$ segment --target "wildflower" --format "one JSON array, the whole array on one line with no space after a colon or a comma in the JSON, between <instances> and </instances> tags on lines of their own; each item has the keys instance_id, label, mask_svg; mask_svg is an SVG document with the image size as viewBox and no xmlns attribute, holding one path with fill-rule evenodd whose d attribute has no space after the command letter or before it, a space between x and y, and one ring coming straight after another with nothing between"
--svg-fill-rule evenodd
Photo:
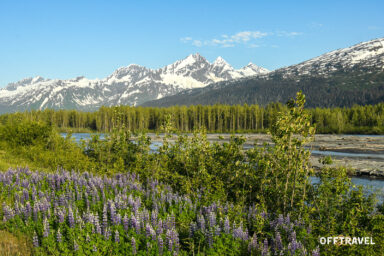
<instances>
[{"instance_id":1,"label":"wildflower","mask_svg":"<svg viewBox=\"0 0 384 256\"><path fill-rule=\"evenodd\" d=\"M129 226L129 220L127 214L125 214L123 220L123 222L124 230L127 231Z\"/></svg>"},{"instance_id":2,"label":"wildflower","mask_svg":"<svg viewBox=\"0 0 384 256\"><path fill-rule=\"evenodd\" d=\"M275 237L275 250L277 251L281 251L283 250L283 246L281 236L279 232L277 230Z\"/></svg>"},{"instance_id":3,"label":"wildflower","mask_svg":"<svg viewBox=\"0 0 384 256\"><path fill-rule=\"evenodd\" d=\"M137 252L136 247L136 241L134 237L132 237L131 241L132 251L133 255L136 255Z\"/></svg>"},{"instance_id":4,"label":"wildflower","mask_svg":"<svg viewBox=\"0 0 384 256\"><path fill-rule=\"evenodd\" d=\"M248 245L248 252L250 253L254 250L258 248L257 237L257 236L255 233L252 238L251 239L251 240Z\"/></svg>"},{"instance_id":5,"label":"wildflower","mask_svg":"<svg viewBox=\"0 0 384 256\"><path fill-rule=\"evenodd\" d=\"M39 247L39 244L38 237L36 233L37 232L34 232L33 239L33 246L35 247Z\"/></svg>"},{"instance_id":6,"label":"wildflower","mask_svg":"<svg viewBox=\"0 0 384 256\"><path fill-rule=\"evenodd\" d=\"M58 243L61 243L62 241L62 235L60 231L60 227L57 231L56 239Z\"/></svg>"},{"instance_id":7,"label":"wildflower","mask_svg":"<svg viewBox=\"0 0 384 256\"><path fill-rule=\"evenodd\" d=\"M43 237L48 237L49 235L50 230L49 223L47 218L44 218L43 225L43 230L44 228L43 233Z\"/></svg>"},{"instance_id":8,"label":"wildflower","mask_svg":"<svg viewBox=\"0 0 384 256\"><path fill-rule=\"evenodd\" d=\"M227 234L231 233L230 232L230 224L228 216L226 216L224 223L224 232Z\"/></svg>"},{"instance_id":9,"label":"wildflower","mask_svg":"<svg viewBox=\"0 0 384 256\"><path fill-rule=\"evenodd\" d=\"M79 250L79 246L75 240L74 241L74 251L78 251Z\"/></svg>"},{"instance_id":10,"label":"wildflower","mask_svg":"<svg viewBox=\"0 0 384 256\"><path fill-rule=\"evenodd\" d=\"M163 240L160 235L158 238L158 243L159 255L162 255L163 253L163 249L164 245Z\"/></svg>"},{"instance_id":11,"label":"wildflower","mask_svg":"<svg viewBox=\"0 0 384 256\"><path fill-rule=\"evenodd\" d=\"M265 239L263 244L263 248L261 254L263 256L269 255L268 254L268 241L269 240Z\"/></svg>"},{"instance_id":12,"label":"wildflower","mask_svg":"<svg viewBox=\"0 0 384 256\"><path fill-rule=\"evenodd\" d=\"M74 215L72 209L72 207L69 207L68 212L68 223L70 228L73 228L75 225Z\"/></svg>"},{"instance_id":13,"label":"wildflower","mask_svg":"<svg viewBox=\"0 0 384 256\"><path fill-rule=\"evenodd\" d=\"M120 242L119 231L117 230L115 230L115 242L118 243Z\"/></svg>"}]
</instances>

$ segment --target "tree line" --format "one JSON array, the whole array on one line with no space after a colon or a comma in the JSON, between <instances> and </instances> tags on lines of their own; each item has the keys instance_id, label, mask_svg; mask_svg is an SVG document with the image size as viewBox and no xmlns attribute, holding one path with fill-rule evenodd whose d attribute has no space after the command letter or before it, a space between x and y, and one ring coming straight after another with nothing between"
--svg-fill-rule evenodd
<instances>
[{"instance_id":1,"label":"tree line","mask_svg":"<svg viewBox=\"0 0 384 256\"><path fill-rule=\"evenodd\" d=\"M153 107L138 107L126 106L102 107L96 112L87 112L72 110L36 110L0 115L0 123L5 124L19 120L39 121L57 127L63 131L72 130L82 130L102 132L109 132L118 127L124 127L132 131L144 130L149 131L158 131L169 115L178 131L190 132L197 128L205 127L208 132L228 133L235 132L265 132L274 123L279 112L287 110L287 106L277 103L272 103L264 107L257 105L224 105L218 104L210 106L197 105L187 106L175 106L163 108ZM311 121L316 127L316 133L350 133L373 134L384 134L384 102L375 105L355 106L348 108L309 108L304 110L311 115Z\"/></svg>"}]
</instances>

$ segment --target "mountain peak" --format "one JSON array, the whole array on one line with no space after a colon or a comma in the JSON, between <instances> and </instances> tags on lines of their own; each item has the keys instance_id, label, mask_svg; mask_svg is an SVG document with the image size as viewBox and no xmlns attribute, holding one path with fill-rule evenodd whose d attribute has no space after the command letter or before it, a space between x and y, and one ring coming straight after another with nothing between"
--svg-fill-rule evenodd
<instances>
[{"instance_id":1,"label":"mountain peak","mask_svg":"<svg viewBox=\"0 0 384 256\"><path fill-rule=\"evenodd\" d=\"M220 56L218 57L217 57L213 64L213 65L218 66L231 66Z\"/></svg>"},{"instance_id":2,"label":"mountain peak","mask_svg":"<svg viewBox=\"0 0 384 256\"><path fill-rule=\"evenodd\" d=\"M15 90L19 87L24 87L30 85L35 84L39 82L46 81L44 78L40 76L35 76L37 77L29 77L16 82L10 83L5 87L5 89L10 90Z\"/></svg>"},{"instance_id":3,"label":"mountain peak","mask_svg":"<svg viewBox=\"0 0 384 256\"><path fill-rule=\"evenodd\" d=\"M185 59L181 60L181 62L185 62L192 63L203 60L203 61L207 61L206 60L203 56L198 53L196 53L188 55Z\"/></svg>"}]
</instances>

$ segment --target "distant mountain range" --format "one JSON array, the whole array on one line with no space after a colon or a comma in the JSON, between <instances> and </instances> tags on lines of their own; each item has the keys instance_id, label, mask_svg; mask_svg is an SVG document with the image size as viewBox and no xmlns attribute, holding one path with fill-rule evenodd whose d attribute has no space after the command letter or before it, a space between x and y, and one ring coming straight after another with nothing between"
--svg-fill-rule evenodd
<instances>
[{"instance_id":1,"label":"distant mountain range","mask_svg":"<svg viewBox=\"0 0 384 256\"><path fill-rule=\"evenodd\" d=\"M46 79L41 77L27 78L18 82L8 84L4 89L0 89L0 113L49 108L56 109L73 109L89 111L97 110L100 106L129 105L138 105L142 103L178 93L187 89L200 88L216 82L233 80L256 75L269 73L268 70L251 63L237 71L219 56L213 63L208 62L204 57L198 54L193 54L184 59L159 69L154 70L134 64L120 68L104 79L97 79L91 80L84 77L78 77L70 80Z\"/></svg>"},{"instance_id":2,"label":"distant mountain range","mask_svg":"<svg viewBox=\"0 0 384 256\"><path fill-rule=\"evenodd\" d=\"M271 102L286 102L289 98L294 97L297 91L302 90L307 98L307 107L328 107L373 104L384 101L384 37L350 47L333 51L307 61L270 72L266 69L255 65L251 63L237 71L219 56L212 64L199 54L190 55L184 59L159 69L154 70L134 64L120 68L104 79L97 79L91 80L84 77L79 77L69 80L47 79L40 77L28 78L15 83L8 84L4 89L0 89L0 113L49 108L56 109L74 109L88 111L97 110L100 106L131 105L153 106L194 105L198 104L211 105L216 103L229 104L258 104L264 106Z\"/></svg>"},{"instance_id":3,"label":"distant mountain range","mask_svg":"<svg viewBox=\"0 0 384 256\"><path fill-rule=\"evenodd\" d=\"M253 104L266 105L271 102L286 102L289 98L294 97L297 91L302 90L307 98L307 107L348 107L356 104L363 105L384 102L384 38L368 41L350 47L333 51L301 63L283 68L257 76L214 83L202 88L189 89L172 96L142 104L146 106L197 105L195 104L209 105L217 103L230 104Z\"/></svg>"}]
</instances>

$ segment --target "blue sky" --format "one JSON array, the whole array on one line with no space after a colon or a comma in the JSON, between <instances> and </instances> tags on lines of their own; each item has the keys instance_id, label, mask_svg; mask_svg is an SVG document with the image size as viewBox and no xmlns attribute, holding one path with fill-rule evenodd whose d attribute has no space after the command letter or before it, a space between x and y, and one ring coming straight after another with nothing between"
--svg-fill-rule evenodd
<instances>
[{"instance_id":1,"label":"blue sky","mask_svg":"<svg viewBox=\"0 0 384 256\"><path fill-rule=\"evenodd\" d=\"M384 21L383 17L384 1L331 1L327 0L317 1L225 1L147 1L82 0L72 1L34 1L0 0L0 87L23 78L40 75L46 78L55 78L66 79L83 75L89 78L102 78L113 72L116 68L134 63L152 68L158 68L197 52L212 61L219 55L237 69L251 62L271 70L303 61L329 51L350 46L363 41L384 37Z\"/></svg>"}]
</instances>

